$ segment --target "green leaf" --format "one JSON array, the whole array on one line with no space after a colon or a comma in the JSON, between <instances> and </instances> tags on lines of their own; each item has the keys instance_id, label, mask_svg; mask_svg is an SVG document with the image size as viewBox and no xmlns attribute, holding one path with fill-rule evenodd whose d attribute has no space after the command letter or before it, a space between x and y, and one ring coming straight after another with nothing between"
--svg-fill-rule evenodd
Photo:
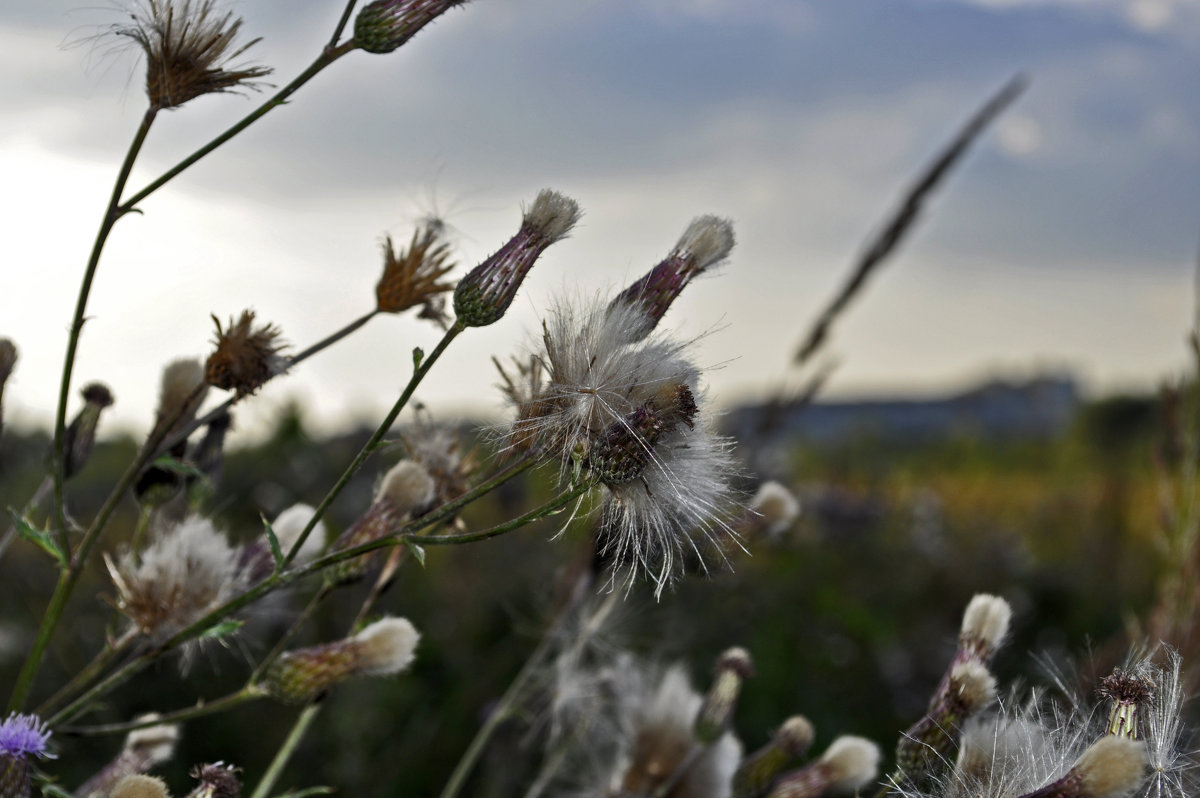
<instances>
[{"instance_id":1,"label":"green leaf","mask_svg":"<svg viewBox=\"0 0 1200 798\"><path fill-rule=\"evenodd\" d=\"M425 549L413 541L405 538L404 543L408 547L419 564L423 567L425 566L426 554Z\"/></svg>"},{"instance_id":2,"label":"green leaf","mask_svg":"<svg viewBox=\"0 0 1200 798\"><path fill-rule=\"evenodd\" d=\"M198 639L220 639L226 637L235 633L244 625L244 621L229 619L215 624L207 629L198 636Z\"/></svg>"},{"instance_id":3,"label":"green leaf","mask_svg":"<svg viewBox=\"0 0 1200 798\"><path fill-rule=\"evenodd\" d=\"M199 478L206 478L205 474L192 465L179 460L168 455L163 455L153 460L151 465L177 474Z\"/></svg>"},{"instance_id":4,"label":"green leaf","mask_svg":"<svg viewBox=\"0 0 1200 798\"><path fill-rule=\"evenodd\" d=\"M281 549L279 541L271 525L264 516L260 514L275 564L274 573L277 574L281 572L284 566L284 554Z\"/></svg>"},{"instance_id":5,"label":"green leaf","mask_svg":"<svg viewBox=\"0 0 1200 798\"><path fill-rule=\"evenodd\" d=\"M424 357L423 350L419 347L414 347L413 352L413 360L414 370L419 369Z\"/></svg>"},{"instance_id":6,"label":"green leaf","mask_svg":"<svg viewBox=\"0 0 1200 798\"><path fill-rule=\"evenodd\" d=\"M43 530L36 527L30 522L19 514L14 508L9 507L8 512L20 537L33 543L48 553L64 568L67 564L66 558L58 546L52 539L48 530Z\"/></svg>"}]
</instances>

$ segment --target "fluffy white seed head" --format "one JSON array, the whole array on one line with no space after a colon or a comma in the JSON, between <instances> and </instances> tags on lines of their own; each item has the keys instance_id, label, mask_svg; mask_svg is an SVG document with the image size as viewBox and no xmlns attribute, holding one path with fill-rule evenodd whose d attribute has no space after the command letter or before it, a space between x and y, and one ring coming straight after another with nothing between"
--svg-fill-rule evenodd
<instances>
[{"instance_id":1,"label":"fluffy white seed head","mask_svg":"<svg viewBox=\"0 0 1200 798\"><path fill-rule=\"evenodd\" d=\"M365 675L383 676L397 673L405 669L413 660L420 635L408 619L389 617L380 620L366 627L353 638L362 659L357 671Z\"/></svg>"},{"instance_id":2,"label":"fluffy white seed head","mask_svg":"<svg viewBox=\"0 0 1200 798\"><path fill-rule=\"evenodd\" d=\"M1145 743L1121 737L1104 736L1085 751L1072 770L1080 776L1084 794L1089 798L1124 798L1129 795L1140 785L1146 774L1147 757Z\"/></svg>"},{"instance_id":3,"label":"fluffy white seed head","mask_svg":"<svg viewBox=\"0 0 1200 798\"><path fill-rule=\"evenodd\" d=\"M309 505L300 503L292 506L280 512L271 525L277 537L281 549L285 556L295 544L315 513L315 509ZM327 531L323 521L317 521L296 557L296 562L306 562L316 558L326 545Z\"/></svg>"},{"instance_id":4,"label":"fluffy white seed head","mask_svg":"<svg viewBox=\"0 0 1200 798\"><path fill-rule=\"evenodd\" d=\"M693 220L680 238L671 255L692 259L694 264L692 268L695 272L702 272L726 258L733 248L735 241L732 223L727 219L723 219L714 215L704 215Z\"/></svg>"},{"instance_id":5,"label":"fluffy white seed head","mask_svg":"<svg viewBox=\"0 0 1200 798\"><path fill-rule=\"evenodd\" d=\"M852 792L865 786L876 778L881 754L879 747L871 741L861 737L846 735L836 738L819 760L828 768L833 789Z\"/></svg>"},{"instance_id":6,"label":"fluffy white seed head","mask_svg":"<svg viewBox=\"0 0 1200 798\"><path fill-rule=\"evenodd\" d=\"M165 782L158 778L141 774L133 774L124 777L113 789L109 794L109 798L170 798Z\"/></svg>"},{"instance_id":7,"label":"fluffy white seed head","mask_svg":"<svg viewBox=\"0 0 1200 798\"><path fill-rule=\"evenodd\" d=\"M523 214L523 224L531 227L543 238L552 243L565 238L581 217L582 213L577 202L569 197L551 189L541 189L532 204Z\"/></svg>"},{"instance_id":8,"label":"fluffy white seed head","mask_svg":"<svg viewBox=\"0 0 1200 798\"><path fill-rule=\"evenodd\" d=\"M988 705L995 699L997 686L996 679L983 664L976 660L969 660L952 666L950 677L950 688L953 694L969 714L973 714Z\"/></svg>"},{"instance_id":9,"label":"fluffy white seed head","mask_svg":"<svg viewBox=\"0 0 1200 798\"><path fill-rule=\"evenodd\" d=\"M414 460L402 460L390 469L384 477L376 493L375 502L388 501L401 513L408 513L431 504L436 496L437 484L424 467Z\"/></svg>"},{"instance_id":10,"label":"fluffy white seed head","mask_svg":"<svg viewBox=\"0 0 1200 798\"><path fill-rule=\"evenodd\" d=\"M167 423L177 419L176 423L189 421L203 402L208 389L205 379L204 365L197 359L184 358L173 361L166 366L162 372L158 408L158 423Z\"/></svg>"},{"instance_id":11,"label":"fluffy white seed head","mask_svg":"<svg viewBox=\"0 0 1200 798\"><path fill-rule=\"evenodd\" d=\"M779 482L770 480L762 483L749 503L750 508L761 516L761 522L768 537L777 538L790 528L801 513L800 503L792 492Z\"/></svg>"},{"instance_id":12,"label":"fluffy white seed head","mask_svg":"<svg viewBox=\"0 0 1200 798\"><path fill-rule=\"evenodd\" d=\"M987 594L977 594L970 601L964 613L959 639L979 647L981 656L986 659L999 648L1008 632L1012 614L1011 608L1007 601L1000 597Z\"/></svg>"},{"instance_id":13,"label":"fluffy white seed head","mask_svg":"<svg viewBox=\"0 0 1200 798\"><path fill-rule=\"evenodd\" d=\"M179 738L179 728L177 724L160 724L130 731L125 742L125 750L135 754L150 767L170 760L174 753L175 746ZM158 719L157 713L150 713L136 718L138 722Z\"/></svg>"}]
</instances>

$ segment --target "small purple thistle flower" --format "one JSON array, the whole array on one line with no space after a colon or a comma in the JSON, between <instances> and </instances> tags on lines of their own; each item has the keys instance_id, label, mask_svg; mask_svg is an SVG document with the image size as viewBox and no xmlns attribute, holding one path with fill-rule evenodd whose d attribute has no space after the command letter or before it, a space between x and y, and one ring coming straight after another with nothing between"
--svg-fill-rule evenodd
<instances>
[{"instance_id":1,"label":"small purple thistle flower","mask_svg":"<svg viewBox=\"0 0 1200 798\"><path fill-rule=\"evenodd\" d=\"M47 752L47 744L50 734L45 724L34 714L20 714L13 712L0 725L0 756L12 759L23 759L29 755L45 758L55 758L55 755Z\"/></svg>"}]
</instances>

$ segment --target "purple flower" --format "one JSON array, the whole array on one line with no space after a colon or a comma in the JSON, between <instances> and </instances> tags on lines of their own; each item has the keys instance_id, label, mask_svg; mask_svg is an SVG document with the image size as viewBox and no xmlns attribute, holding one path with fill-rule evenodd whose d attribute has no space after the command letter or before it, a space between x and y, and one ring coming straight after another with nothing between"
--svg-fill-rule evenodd
<instances>
[{"instance_id":1,"label":"purple flower","mask_svg":"<svg viewBox=\"0 0 1200 798\"><path fill-rule=\"evenodd\" d=\"M0 724L0 755L13 759L24 759L28 754L46 758L55 758L55 755L48 753L46 747L50 734L45 724L32 714L23 714L13 713Z\"/></svg>"}]
</instances>

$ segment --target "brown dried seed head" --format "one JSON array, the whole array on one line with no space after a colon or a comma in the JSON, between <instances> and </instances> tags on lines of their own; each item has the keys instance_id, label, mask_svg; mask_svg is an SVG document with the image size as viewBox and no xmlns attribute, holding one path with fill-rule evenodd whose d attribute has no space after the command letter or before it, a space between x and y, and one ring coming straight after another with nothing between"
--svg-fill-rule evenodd
<instances>
[{"instance_id":1,"label":"brown dried seed head","mask_svg":"<svg viewBox=\"0 0 1200 798\"><path fill-rule=\"evenodd\" d=\"M389 235L383 244L384 262L383 274L376 287L377 307L382 312L397 313L419 305L425 305L437 295L450 290L455 286L451 283L438 280L454 268L454 264L447 262L449 255L449 245L439 241L436 231L431 226L415 232L407 248L397 253Z\"/></svg>"},{"instance_id":2,"label":"brown dried seed head","mask_svg":"<svg viewBox=\"0 0 1200 798\"><path fill-rule=\"evenodd\" d=\"M255 39L239 47L233 44L243 22L229 13L221 14L215 0L146 0L130 15L131 23L113 28L114 34L130 38L142 48L147 60L146 88L151 107L155 109L175 108L200 95L234 91L242 87L255 88L255 80L269 74L273 70L263 67L225 68L260 39Z\"/></svg>"},{"instance_id":3,"label":"brown dried seed head","mask_svg":"<svg viewBox=\"0 0 1200 798\"><path fill-rule=\"evenodd\" d=\"M269 324L254 328L255 312L246 309L235 323L231 317L228 328L223 330L220 321L213 315L217 329L214 342L216 349L208 358L205 370L206 381L215 387L235 391L238 398L253 393L271 378L286 371L290 359L280 353L287 346L279 339L281 332L276 326Z\"/></svg>"}]
</instances>

